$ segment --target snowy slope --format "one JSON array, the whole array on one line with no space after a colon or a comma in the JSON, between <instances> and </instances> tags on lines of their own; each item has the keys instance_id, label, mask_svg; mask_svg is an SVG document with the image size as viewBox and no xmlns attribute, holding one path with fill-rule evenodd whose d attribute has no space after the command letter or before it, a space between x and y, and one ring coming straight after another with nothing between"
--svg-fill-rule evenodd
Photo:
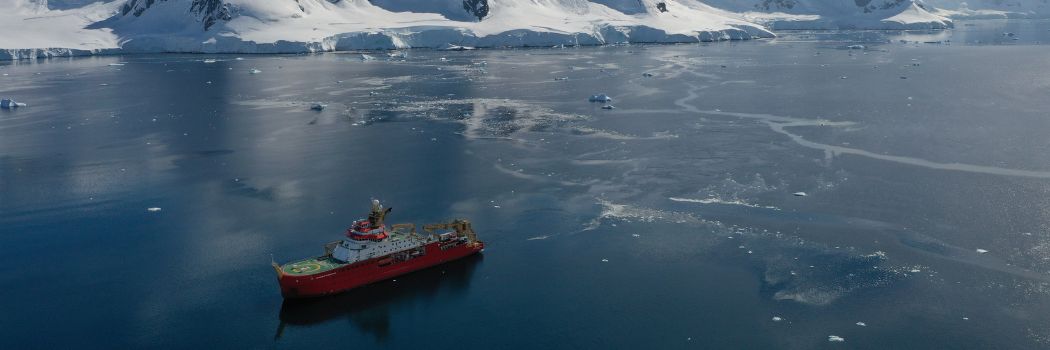
<instances>
[{"instance_id":1,"label":"snowy slope","mask_svg":"<svg viewBox=\"0 0 1050 350\"><path fill-rule=\"evenodd\" d=\"M115 4L96 3L83 7L66 10L49 10L46 1L23 0L0 0L0 8L4 9L0 26L0 33L4 33L4 38L0 43L0 59L44 57L59 55L79 55L95 53L118 47L118 38L109 29L88 29L84 27L114 15Z\"/></svg>"},{"instance_id":2,"label":"snowy slope","mask_svg":"<svg viewBox=\"0 0 1050 350\"><path fill-rule=\"evenodd\" d=\"M927 4L937 7L936 14L961 19L998 18L1050 18L1050 0L926 0Z\"/></svg>"},{"instance_id":3,"label":"snowy slope","mask_svg":"<svg viewBox=\"0 0 1050 350\"><path fill-rule=\"evenodd\" d=\"M661 1L640 0L649 4L644 11L622 12L596 2L580 0L270 0L128 0L122 4L120 14L93 26L112 30L121 40L123 50L133 52L306 52L357 49L386 49L416 47L440 47L447 44L484 47L519 46L589 45L621 42L689 42L773 37L772 33L760 26L719 10L684 6L675 0Z\"/></svg>"},{"instance_id":4,"label":"snowy slope","mask_svg":"<svg viewBox=\"0 0 1050 350\"><path fill-rule=\"evenodd\" d=\"M932 28L936 29L953 27L950 19L930 12L931 8L916 0L706 0L708 4L728 10L741 13L749 20L768 25L774 29L922 29Z\"/></svg>"}]
</instances>

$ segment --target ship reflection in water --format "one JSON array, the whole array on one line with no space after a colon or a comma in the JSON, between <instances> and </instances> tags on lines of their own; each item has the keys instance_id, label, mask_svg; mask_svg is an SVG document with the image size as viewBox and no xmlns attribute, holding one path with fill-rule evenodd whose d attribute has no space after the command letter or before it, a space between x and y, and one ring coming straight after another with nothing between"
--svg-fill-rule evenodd
<instances>
[{"instance_id":1,"label":"ship reflection in water","mask_svg":"<svg viewBox=\"0 0 1050 350\"><path fill-rule=\"evenodd\" d=\"M379 342L385 341L390 334L390 308L403 303L423 300L427 302L441 302L452 296L461 295L469 286L473 272L482 261L484 255L477 254L399 277L393 280L384 281L332 296L308 299L286 299L282 305L279 314L280 322L273 339L278 342L288 327L309 327L344 317L359 328L362 332L374 335Z\"/></svg>"}]
</instances>

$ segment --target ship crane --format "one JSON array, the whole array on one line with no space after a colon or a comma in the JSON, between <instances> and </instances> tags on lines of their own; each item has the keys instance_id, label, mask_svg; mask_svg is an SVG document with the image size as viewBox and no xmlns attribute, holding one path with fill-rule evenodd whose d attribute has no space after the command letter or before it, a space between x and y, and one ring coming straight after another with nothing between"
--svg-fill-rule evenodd
<instances>
[{"instance_id":1,"label":"ship crane","mask_svg":"<svg viewBox=\"0 0 1050 350\"><path fill-rule=\"evenodd\" d=\"M450 222L429 224L424 225L423 228L426 232L433 234L435 230L454 230L457 235L467 237L471 243L477 242L477 234L473 231L470 221L463 219L457 219Z\"/></svg>"}]
</instances>

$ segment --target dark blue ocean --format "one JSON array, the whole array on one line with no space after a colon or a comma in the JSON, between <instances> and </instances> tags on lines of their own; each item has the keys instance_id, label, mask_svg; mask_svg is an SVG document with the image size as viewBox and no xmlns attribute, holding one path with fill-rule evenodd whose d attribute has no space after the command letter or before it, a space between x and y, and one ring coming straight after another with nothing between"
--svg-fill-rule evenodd
<instances>
[{"instance_id":1,"label":"dark blue ocean","mask_svg":"<svg viewBox=\"0 0 1050 350\"><path fill-rule=\"evenodd\" d=\"M120 348L665 349L1033 349L1050 347L1050 43L1050 21L959 21L955 30L926 32L785 32L770 40L697 44L479 50L460 52L420 50L302 55L134 55L0 62L0 96L30 104L17 110L0 110L0 349ZM331 297L295 302L282 301L270 259L280 263L320 254L324 243L338 239L351 221L366 214L373 197L394 208L387 220L420 224L468 217L487 246L484 254ZM612 96L613 110L587 100L598 92Z\"/></svg>"}]
</instances>

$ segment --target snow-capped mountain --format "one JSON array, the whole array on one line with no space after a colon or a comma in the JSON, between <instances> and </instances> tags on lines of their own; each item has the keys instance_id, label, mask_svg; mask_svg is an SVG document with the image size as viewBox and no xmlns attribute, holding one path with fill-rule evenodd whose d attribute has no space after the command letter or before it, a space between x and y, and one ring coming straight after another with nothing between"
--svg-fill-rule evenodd
<instances>
[{"instance_id":1,"label":"snow-capped mountain","mask_svg":"<svg viewBox=\"0 0 1050 350\"><path fill-rule=\"evenodd\" d=\"M844 29L848 28L871 29L906 29L949 28L953 23L947 18L931 13L931 9L920 0L705 0L709 4L732 11L741 13L750 20L767 25L775 29Z\"/></svg>"},{"instance_id":2,"label":"snow-capped mountain","mask_svg":"<svg viewBox=\"0 0 1050 350\"><path fill-rule=\"evenodd\" d=\"M0 22L0 30L17 39L0 42L0 58L11 58L115 52L228 52L251 53L304 52L357 49L387 49L452 45L483 47L577 45L637 42L689 42L761 38L774 36L761 22L781 26L781 22L826 26L831 23L846 27L944 27L951 22L930 14L912 0L632 0L119 0L82 5L88 0L57 0L50 8L46 0L0 0L0 7L9 9L7 18Z\"/></svg>"},{"instance_id":3,"label":"snow-capped mountain","mask_svg":"<svg viewBox=\"0 0 1050 350\"><path fill-rule=\"evenodd\" d=\"M936 7L935 13L956 18L1050 18L1050 0L926 0L926 3Z\"/></svg>"}]
</instances>

